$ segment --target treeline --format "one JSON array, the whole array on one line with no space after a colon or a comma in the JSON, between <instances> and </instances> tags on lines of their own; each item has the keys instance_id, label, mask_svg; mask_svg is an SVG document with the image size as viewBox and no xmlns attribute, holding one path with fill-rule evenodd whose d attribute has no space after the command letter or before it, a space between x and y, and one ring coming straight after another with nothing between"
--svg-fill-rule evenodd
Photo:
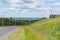
<instances>
[{"instance_id":1,"label":"treeline","mask_svg":"<svg viewBox=\"0 0 60 40\"><path fill-rule=\"evenodd\" d=\"M8 25L6 26L11 25L9 26L14 25L27 25L33 22L34 21L22 20L17 20L10 18L0 18L0 26L4 25L2 26Z\"/></svg>"},{"instance_id":2,"label":"treeline","mask_svg":"<svg viewBox=\"0 0 60 40\"><path fill-rule=\"evenodd\" d=\"M35 20L18 20L11 18L0 18L0 26L3 26L1 25L6 26L12 26L17 25L15 26L22 25L27 25L35 22L41 20L46 19L46 17L42 17L42 18Z\"/></svg>"}]
</instances>

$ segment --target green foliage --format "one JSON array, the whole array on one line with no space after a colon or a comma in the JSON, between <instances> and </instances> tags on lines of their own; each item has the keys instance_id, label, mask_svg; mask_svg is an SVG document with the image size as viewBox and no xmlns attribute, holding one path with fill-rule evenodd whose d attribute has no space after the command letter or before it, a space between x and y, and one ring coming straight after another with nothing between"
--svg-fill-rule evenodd
<instances>
[{"instance_id":1,"label":"green foliage","mask_svg":"<svg viewBox=\"0 0 60 40\"><path fill-rule=\"evenodd\" d=\"M6 25L27 25L31 23L33 22L30 22L26 20L27 21L23 20L17 20L10 18L0 18L0 27L2 24L2 20L3 22L4 27Z\"/></svg>"},{"instance_id":2,"label":"green foliage","mask_svg":"<svg viewBox=\"0 0 60 40\"><path fill-rule=\"evenodd\" d=\"M46 17L42 17L41 20L46 19L48 19Z\"/></svg>"}]
</instances>

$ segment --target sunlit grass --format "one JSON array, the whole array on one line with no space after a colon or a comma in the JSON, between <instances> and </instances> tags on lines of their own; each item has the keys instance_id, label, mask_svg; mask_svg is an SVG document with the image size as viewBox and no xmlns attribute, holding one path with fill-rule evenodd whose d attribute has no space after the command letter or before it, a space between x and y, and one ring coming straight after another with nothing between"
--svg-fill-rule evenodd
<instances>
[{"instance_id":1,"label":"sunlit grass","mask_svg":"<svg viewBox=\"0 0 60 40\"><path fill-rule=\"evenodd\" d=\"M8 37L8 40L48 40L48 38L42 34L36 32L28 28L24 27L23 27L21 28L20 28L13 33Z\"/></svg>"},{"instance_id":2,"label":"sunlit grass","mask_svg":"<svg viewBox=\"0 0 60 40\"><path fill-rule=\"evenodd\" d=\"M20 27L19 29L18 29L8 37L8 40L60 40L60 17L56 18L48 19L46 19L39 21L36 22L27 26Z\"/></svg>"},{"instance_id":3,"label":"sunlit grass","mask_svg":"<svg viewBox=\"0 0 60 40\"><path fill-rule=\"evenodd\" d=\"M24 40L25 39L25 35L24 31L26 31L22 28L17 29L13 34L12 32L11 36L8 37L8 40Z\"/></svg>"}]
</instances>

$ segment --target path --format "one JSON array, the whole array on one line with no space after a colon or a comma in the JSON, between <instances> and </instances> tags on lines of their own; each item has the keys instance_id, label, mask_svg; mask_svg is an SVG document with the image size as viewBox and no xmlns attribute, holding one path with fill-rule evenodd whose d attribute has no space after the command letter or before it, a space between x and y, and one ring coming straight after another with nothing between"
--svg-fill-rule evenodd
<instances>
[{"instance_id":1,"label":"path","mask_svg":"<svg viewBox=\"0 0 60 40\"><path fill-rule=\"evenodd\" d=\"M5 40L6 36L7 38L9 34L10 35L14 30L18 28L18 26L8 26L10 27L6 27L0 28L0 40Z\"/></svg>"}]
</instances>

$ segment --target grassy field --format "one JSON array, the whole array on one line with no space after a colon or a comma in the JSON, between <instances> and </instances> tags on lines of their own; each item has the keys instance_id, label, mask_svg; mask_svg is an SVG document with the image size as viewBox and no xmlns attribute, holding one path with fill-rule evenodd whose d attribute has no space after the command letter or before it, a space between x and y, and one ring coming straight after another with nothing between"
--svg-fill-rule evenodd
<instances>
[{"instance_id":1,"label":"grassy field","mask_svg":"<svg viewBox=\"0 0 60 40\"><path fill-rule=\"evenodd\" d=\"M40 21L38 21L27 26L24 26L19 28L13 33L8 37L8 40L60 40L60 17L56 17L58 18L45 19L44 19Z\"/></svg>"}]
</instances>

